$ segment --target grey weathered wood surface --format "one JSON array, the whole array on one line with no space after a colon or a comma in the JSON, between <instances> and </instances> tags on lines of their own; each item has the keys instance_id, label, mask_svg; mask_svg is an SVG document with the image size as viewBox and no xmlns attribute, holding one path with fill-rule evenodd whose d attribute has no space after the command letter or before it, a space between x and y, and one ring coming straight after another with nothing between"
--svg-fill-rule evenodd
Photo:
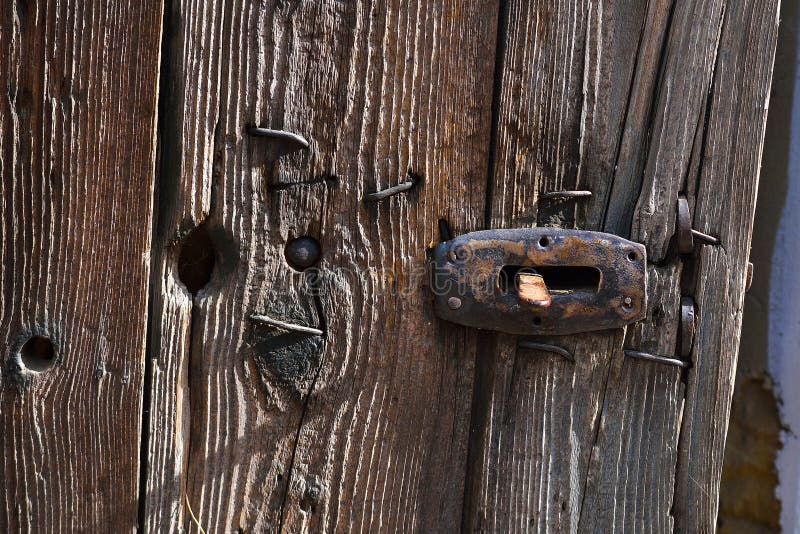
<instances>
[{"instance_id":1,"label":"grey weathered wood surface","mask_svg":"<svg viewBox=\"0 0 800 534\"><path fill-rule=\"evenodd\" d=\"M471 476L465 522L468 530L519 531L549 529L559 531L707 531L714 530L722 452L735 364L744 269L749 239L777 22L777 1L753 6L738 2L654 2L631 5L567 2L549 5L509 1L501 22L499 88L491 212L491 226L559 225L606 229L645 242L652 260L664 266L650 269L652 291L647 321L629 331L623 346L669 356L675 355L679 295L697 295L701 331L717 332L712 343L700 332L692 359L696 366L683 376L678 368L623 358L622 340L595 335L584 352L577 346L571 387L547 388L570 365L564 361L554 370L551 355L514 351L514 340L501 336L484 346L489 355L479 354L474 410ZM678 191L687 192L693 204L698 182L722 222L699 206L694 209L696 221L714 220L710 233L730 235L735 267L698 270L681 277L682 263L695 264L699 256L678 258L670 247ZM554 206L538 193L560 189L591 189L594 193L590 204L574 208L570 201ZM588 375L605 377L600 384L587 383L585 366L592 367ZM717 100L721 117L715 122L710 102ZM583 58L583 70L573 73L576 58ZM746 119L749 127L743 134L736 125ZM596 395L580 395L584 386Z\"/></svg>"},{"instance_id":2,"label":"grey weathered wood surface","mask_svg":"<svg viewBox=\"0 0 800 534\"><path fill-rule=\"evenodd\" d=\"M72 531L134 528L138 507L144 532L189 530L188 501L207 532L294 531L713 531L719 480L741 317L742 295L776 32L777 0L538 1L506 0L403 2L169 0L163 14L163 57L158 60L161 5L15 3L0 10L0 46L8 96L0 101L2 316L7 352L0 376L4 494L0 530ZM560 226L611 231L645 243L650 254L648 319L629 329L543 339L571 350L575 363L545 352L517 348L518 337L476 332L437 320L430 307L424 263L442 217L459 233L490 227ZM623 348L675 356L680 295L696 297L700 327L688 370L624 357ZM677 193L689 197L697 228L720 237L722 243L679 258L670 244ZM49 334L57 345L58 364L22 383L10 357L29 333ZM285 243L302 234L319 238L324 254L318 272L299 274L284 261ZM253 125L295 131L310 140L310 149L279 156L282 145L245 133ZM216 263L209 283L192 296L180 277L187 262L212 254ZM289 334L249 320L252 313L323 329L322 337ZM378 203L363 203L364 194L406 181L419 178L416 188ZM160 73L159 159L155 197L153 161L156 84ZM589 188L589 199L545 200L541 192ZM145 398L143 488L137 488L142 394ZM143 363L147 314L150 318L146 369Z\"/></svg>"},{"instance_id":3,"label":"grey weathered wood surface","mask_svg":"<svg viewBox=\"0 0 800 534\"><path fill-rule=\"evenodd\" d=\"M437 238L437 219L446 217L457 232L483 227L497 2L360 3L208 2L176 2L169 16L165 75L169 89L159 204L162 215L155 246L161 256L154 270L153 384L146 517L149 532L186 527L184 492L207 531L303 531L448 530L460 522L464 489L476 333L434 320L427 299L424 265L426 247ZM201 223L215 236L221 268L194 301L177 281L175 268L183 236ZM304 289L304 278L285 263L282 249L290 238L308 234L320 239L323 251L317 297ZM309 138L311 150L273 159L269 140L246 136L249 124L286 129ZM247 320L253 312L324 329L325 338L283 339ZM423 178L417 189L377 204L362 203L363 194L405 181L409 172Z\"/></svg>"},{"instance_id":4,"label":"grey weathered wood surface","mask_svg":"<svg viewBox=\"0 0 800 534\"><path fill-rule=\"evenodd\" d=\"M3 2L0 12L0 69L3 81L0 115L0 334L4 348L0 379L0 532L132 532L137 524L140 432L147 316L147 296L155 148L161 2L155 1L16 2ZM34 372L16 364L15 354L30 335L49 337L55 349L55 363L45 371Z\"/></svg>"}]
</instances>

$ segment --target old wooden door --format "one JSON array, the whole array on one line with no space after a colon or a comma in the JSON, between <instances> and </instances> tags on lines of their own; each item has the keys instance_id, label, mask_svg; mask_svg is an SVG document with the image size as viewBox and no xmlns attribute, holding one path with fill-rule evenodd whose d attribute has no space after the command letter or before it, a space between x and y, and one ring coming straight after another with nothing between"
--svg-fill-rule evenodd
<instances>
[{"instance_id":1,"label":"old wooden door","mask_svg":"<svg viewBox=\"0 0 800 534\"><path fill-rule=\"evenodd\" d=\"M5 334L0 403L2 461L0 531L66 532L99 531L313 532L712 531L714 527L777 25L777 0L431 0L427 1L251 0L139 1L13 0L0 7L0 48L6 90L0 102L1 323ZM606 231L646 245L649 299L646 320L623 329L535 339L570 352L574 362L550 351L519 347L520 337L468 328L437 319L431 305L425 258L445 222L456 235L486 228L554 227ZM674 238L678 196L686 197L694 228L716 239L680 251ZM680 320L681 297L695 301L696 333L688 355Z\"/></svg>"}]
</instances>

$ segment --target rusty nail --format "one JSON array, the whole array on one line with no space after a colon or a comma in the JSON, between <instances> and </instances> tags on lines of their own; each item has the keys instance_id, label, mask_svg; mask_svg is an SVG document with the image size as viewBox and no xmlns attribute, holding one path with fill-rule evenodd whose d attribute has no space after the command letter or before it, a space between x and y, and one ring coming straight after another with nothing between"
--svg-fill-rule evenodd
<instances>
[{"instance_id":1,"label":"rusty nail","mask_svg":"<svg viewBox=\"0 0 800 534\"><path fill-rule=\"evenodd\" d=\"M297 270L304 270L315 264L319 259L321 252L321 248L319 242L311 236L303 236L294 239L288 243L285 249L285 256L289 264Z\"/></svg>"},{"instance_id":2,"label":"rusty nail","mask_svg":"<svg viewBox=\"0 0 800 534\"><path fill-rule=\"evenodd\" d=\"M415 184L412 180L386 189L374 192L365 194L364 199L365 202L374 202L382 200L394 195L410 190Z\"/></svg>"},{"instance_id":3,"label":"rusty nail","mask_svg":"<svg viewBox=\"0 0 800 534\"><path fill-rule=\"evenodd\" d=\"M282 321L263 315L256 315L258 314L249 316L251 320L257 323L274 327L289 331L303 333L311 335L320 336L324 335L323 331L319 329L311 327L289 323L284 321Z\"/></svg>"},{"instance_id":4,"label":"rusty nail","mask_svg":"<svg viewBox=\"0 0 800 534\"><path fill-rule=\"evenodd\" d=\"M574 356L566 349L559 346L527 340L523 340L518 343L518 347L521 348L544 351L557 354L574 363Z\"/></svg>"},{"instance_id":5,"label":"rusty nail","mask_svg":"<svg viewBox=\"0 0 800 534\"><path fill-rule=\"evenodd\" d=\"M688 201L686 197L682 195L678 198L677 207L677 227L676 231L678 244L678 249L681 254L687 254L692 252L694 247L694 243L691 225L691 216Z\"/></svg>"},{"instance_id":6,"label":"rusty nail","mask_svg":"<svg viewBox=\"0 0 800 534\"><path fill-rule=\"evenodd\" d=\"M681 351L680 353L683 358L687 358L690 356L694 340L696 327L696 315L694 298L687 296L681 298L681 318L680 322L681 328Z\"/></svg>"},{"instance_id":7,"label":"rusty nail","mask_svg":"<svg viewBox=\"0 0 800 534\"><path fill-rule=\"evenodd\" d=\"M712 245L718 245L721 241L717 238L694 229L692 229L691 232L694 238L699 239Z\"/></svg>"},{"instance_id":8,"label":"rusty nail","mask_svg":"<svg viewBox=\"0 0 800 534\"><path fill-rule=\"evenodd\" d=\"M749 291L752 285L754 272L754 266L752 262L748 262L747 265L746 280L745 287L745 291Z\"/></svg>"},{"instance_id":9,"label":"rusty nail","mask_svg":"<svg viewBox=\"0 0 800 534\"><path fill-rule=\"evenodd\" d=\"M460 308L462 304L462 302L460 298L454 296L449 298L447 302L450 309L456 310Z\"/></svg>"},{"instance_id":10,"label":"rusty nail","mask_svg":"<svg viewBox=\"0 0 800 534\"><path fill-rule=\"evenodd\" d=\"M691 363L677 359L630 349L626 349L622 352L627 356L645 360L652 361L677 366L683 368L688 368Z\"/></svg>"},{"instance_id":11,"label":"rusty nail","mask_svg":"<svg viewBox=\"0 0 800 534\"><path fill-rule=\"evenodd\" d=\"M678 251L682 254L687 254L692 252L694 248L694 239L698 239L712 245L719 245L720 241L718 238L709 235L692 228L692 221L688 201L684 195L678 197L677 206L677 218L676 231Z\"/></svg>"},{"instance_id":12,"label":"rusty nail","mask_svg":"<svg viewBox=\"0 0 800 534\"><path fill-rule=\"evenodd\" d=\"M281 140L294 145L299 149L307 149L309 146L309 142L303 137L297 134L291 132L258 127L252 127L248 129L248 133L253 136L268 137Z\"/></svg>"}]
</instances>

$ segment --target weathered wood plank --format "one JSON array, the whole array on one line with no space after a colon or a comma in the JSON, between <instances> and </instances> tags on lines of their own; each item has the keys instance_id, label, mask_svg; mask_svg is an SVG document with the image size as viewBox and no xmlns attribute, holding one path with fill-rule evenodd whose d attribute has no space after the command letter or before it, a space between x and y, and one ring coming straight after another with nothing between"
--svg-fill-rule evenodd
<instances>
[{"instance_id":1,"label":"weathered wood plank","mask_svg":"<svg viewBox=\"0 0 800 534\"><path fill-rule=\"evenodd\" d=\"M741 19L730 29L723 29L723 12L746 9L738 4L719 2L648 2L632 15L630 6L608 3L593 4L573 12L571 2L544 5L510 2L500 26L504 32L496 134L491 223L495 227L535 224L595 228L628 235L646 243L651 261L663 265L651 268L651 300L648 320L629 331L624 346L675 358L678 297L695 291L681 280L681 261L667 249L674 230L675 205L679 191L688 191L693 206L696 177L710 142L705 132L707 99L722 35L748 27ZM602 406L581 402L560 404L559 395L574 395L572 388L555 389L536 404L539 413L520 416L522 402L537 391L534 386L516 386L516 381L536 375L537 364L514 355L514 339L502 338L484 343L491 357L479 354L471 461L475 463L468 490L467 528L497 531L524 530L524 516L535 525L544 516L550 530L672 531L677 446L684 405L684 382L680 369L653 362L627 361L618 347L607 347L607 358L594 359L595 372L607 377L594 397ZM761 53L725 80L738 88L736 75L758 63L759 74L753 83L762 90L772 68L768 52L774 29L761 23L762 39L729 45L741 55ZM540 414L555 411L565 419L580 414L596 432L573 432L572 441L546 436ZM578 84L570 81L572 48L559 48L558 35L572 32L572 45L585 48L581 96L569 91ZM592 189L592 201L575 209L567 201L552 205L537 198L541 191L572 189ZM707 510L715 510L719 479L713 470L699 469L710 502ZM692 442L692 451L702 449L701 458L723 453L718 424L713 445ZM739 147L748 163L759 154L761 140L751 135ZM517 447L511 436L531 434L528 443L549 442L553 448ZM552 499L522 499L526 487L535 487L525 476L538 480L537 495L549 495ZM758 95L731 99L743 108L760 110ZM725 188L725 198L752 197L735 183ZM586 484L560 485L564 468ZM676 505L678 531L686 531L687 511ZM715 354L730 354L732 345L711 347ZM764 115L750 115L751 123L763 128ZM574 23L585 28L586 39L570 29ZM715 152L726 155L730 141L725 139ZM541 368L544 377L559 376L554 370ZM604 23L593 26L593 8ZM711 528L708 513L699 528ZM713 387L702 390L716 400ZM582 102L580 114L573 109L576 102ZM738 335L728 326L733 344ZM723 398L718 413L726 416ZM736 239L750 235L745 227ZM631 58L631 63L620 62L619 56ZM638 49L635 62L629 50ZM554 122L550 112L559 109ZM606 351L604 342L594 348Z\"/></svg>"},{"instance_id":2,"label":"weathered wood plank","mask_svg":"<svg viewBox=\"0 0 800 534\"><path fill-rule=\"evenodd\" d=\"M662 70L653 104L653 117L650 126L650 139L642 182L638 182L639 175L635 173L619 176L626 180L614 186L619 190L640 190L631 228L632 239L647 245L649 261L660 262L665 258L669 242L674 232L676 213L675 204L679 191L685 191L685 181L689 168L697 130L702 127L704 106L711 84L726 4L725 0L693 0L674 3L668 38L662 54ZM626 202L625 209L631 208Z\"/></svg>"},{"instance_id":3,"label":"weathered wood plank","mask_svg":"<svg viewBox=\"0 0 800 534\"><path fill-rule=\"evenodd\" d=\"M447 218L457 233L483 227L497 5L489 1L462 2L175 2L168 72L179 109L163 151L161 210L181 214L160 224L156 245L162 255L155 269L154 308L164 314L153 341L153 399L166 403L152 412L147 514L149 531L185 526L184 491L207 531L362 531L382 529L449 530L461 520L476 333L435 321L430 312L424 274L425 248L436 239L437 219ZM200 224L209 230L219 264L208 286L192 299L175 279L183 234ZM324 251L318 277L293 272L282 257L287 240L304 234L318 238ZM249 124L292 130L310 139L311 149L276 160L268 154L269 142L244 135ZM246 319L255 312L325 330L323 339L280 336ZM376 204L362 203L363 194L405 181L410 173L423 179L413 191ZM181 164L174 170L166 160L168 153Z\"/></svg>"},{"instance_id":4,"label":"weathered wood plank","mask_svg":"<svg viewBox=\"0 0 800 534\"><path fill-rule=\"evenodd\" d=\"M686 408L681 434L675 498L676 528L683 532L709 532L716 526L721 470L733 388L741 323L747 260L749 251L777 34L779 1L774 0L747 2L736 0L727 3L705 129L702 160L696 188L695 228L720 237L721 246L702 246L694 280L699 312L698 334L692 357L695 366L688 374Z\"/></svg>"},{"instance_id":5,"label":"weathered wood plank","mask_svg":"<svg viewBox=\"0 0 800 534\"><path fill-rule=\"evenodd\" d=\"M593 448L584 502L581 512L580 532L672 532L674 525L671 509L674 491L678 440L684 396L682 368L662 363L635 359L618 353L614 358L605 392L603 409L597 438ZM628 328L625 347L651 354L677 358L676 353L680 311L680 262L663 267L650 266L648 270L648 289L651 299L647 320Z\"/></svg>"},{"instance_id":6,"label":"weathered wood plank","mask_svg":"<svg viewBox=\"0 0 800 534\"><path fill-rule=\"evenodd\" d=\"M510 2L501 21L500 83L497 103L495 164L490 180L493 185L491 223L493 227L550 226L601 229L625 119L636 61L635 51L648 19L647 5L617 6L587 2ZM575 531L579 525L592 448L596 439L612 360L622 358L623 330L566 338L553 338L546 340L573 350L576 364L526 350L516 351L516 340L503 335L480 356L475 397L470 481L465 522L466 531L484 530L495 532L538 530ZM588 188L593 193L590 199L551 200L539 198L542 192Z\"/></svg>"},{"instance_id":7,"label":"weathered wood plank","mask_svg":"<svg viewBox=\"0 0 800 534\"><path fill-rule=\"evenodd\" d=\"M4 349L0 375L0 488L0 532L37 532L134 531L137 523L140 435L146 328L161 12L161 1L125 2L116 1L4 2L0 8L0 67L5 85L0 105L0 327ZM53 352L42 342L19 360L19 350L30 336L50 338Z\"/></svg>"}]
</instances>

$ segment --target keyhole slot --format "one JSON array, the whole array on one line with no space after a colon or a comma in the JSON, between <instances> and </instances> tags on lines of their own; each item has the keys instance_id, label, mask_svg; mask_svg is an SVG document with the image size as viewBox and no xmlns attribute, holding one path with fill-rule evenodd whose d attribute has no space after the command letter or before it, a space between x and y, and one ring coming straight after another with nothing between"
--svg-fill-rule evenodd
<instances>
[{"instance_id":1,"label":"keyhole slot","mask_svg":"<svg viewBox=\"0 0 800 534\"><path fill-rule=\"evenodd\" d=\"M587 293L595 293L599 291L602 276L600 270L594 267L586 266L530 266L506 265L501 269L498 281L498 286L501 292L505 293L512 292L517 293L519 289L519 275L524 274L537 273L541 275L549 292L555 294L576 293L580 292Z\"/></svg>"}]
</instances>

